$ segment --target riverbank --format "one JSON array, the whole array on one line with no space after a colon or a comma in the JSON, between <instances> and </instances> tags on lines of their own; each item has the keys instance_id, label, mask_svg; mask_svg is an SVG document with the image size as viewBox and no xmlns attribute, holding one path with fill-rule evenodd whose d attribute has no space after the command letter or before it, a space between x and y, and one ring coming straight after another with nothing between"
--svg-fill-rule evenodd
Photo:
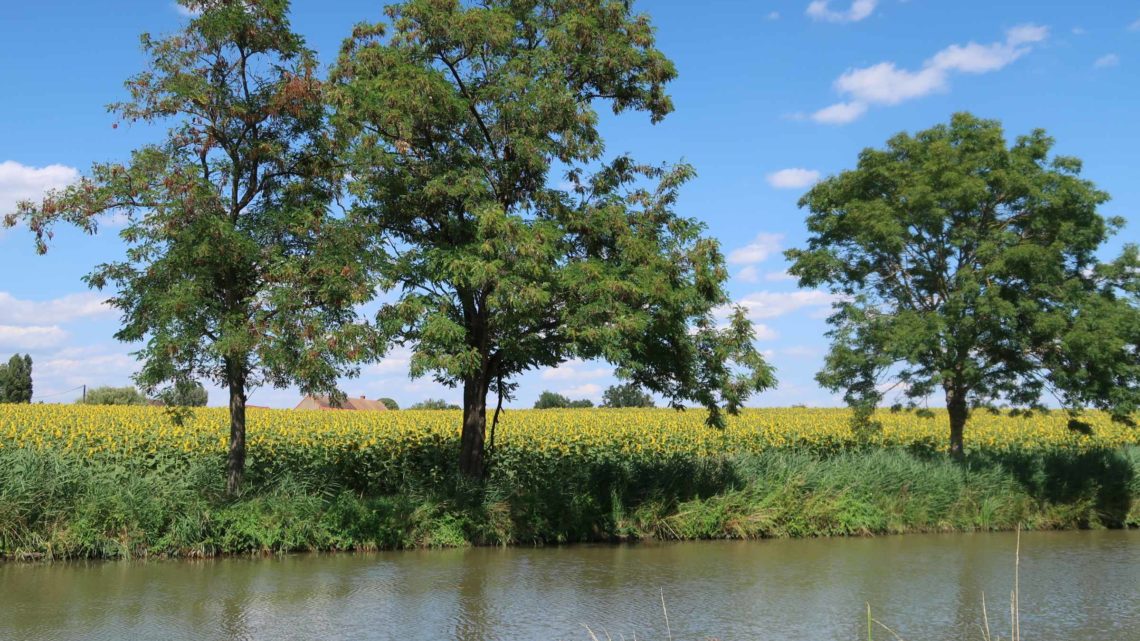
<instances>
[{"instance_id":1,"label":"riverbank","mask_svg":"<svg viewBox=\"0 0 1140 641\"><path fill-rule=\"evenodd\" d=\"M489 479L482 486L461 482L451 468L455 437L448 412L397 413L387 418L296 412L254 413L248 477L245 492L234 500L224 495L220 414L209 409L182 425L170 423L158 409L17 409L0 407L0 555L15 559L177 557L325 550L363 550L608 541L797 537L943 531L1088 528L1140 526L1140 448L1116 436L1063 433L1045 417L978 424L975 446L965 464L952 463L925 435L932 419L896 417L871 444L845 439L836 410L773 410L747 413L722 432L702 426L695 412L513 412L503 426ZM804 423L797 429L789 423L798 414Z\"/></svg>"}]
</instances>

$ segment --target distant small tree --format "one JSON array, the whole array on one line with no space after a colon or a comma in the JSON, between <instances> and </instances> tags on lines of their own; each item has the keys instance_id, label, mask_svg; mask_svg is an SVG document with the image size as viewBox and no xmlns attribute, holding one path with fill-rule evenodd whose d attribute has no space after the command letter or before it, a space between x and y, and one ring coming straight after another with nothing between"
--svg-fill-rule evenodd
<instances>
[{"instance_id":1,"label":"distant small tree","mask_svg":"<svg viewBox=\"0 0 1140 641\"><path fill-rule=\"evenodd\" d=\"M461 409L459 406L448 402L442 399L427 399L411 406L409 409L416 410L456 410Z\"/></svg>"},{"instance_id":2,"label":"distant small tree","mask_svg":"<svg viewBox=\"0 0 1140 641\"><path fill-rule=\"evenodd\" d=\"M11 357L6 365L0 365L0 403L30 403L33 395L32 362L30 355L22 355L16 354Z\"/></svg>"},{"instance_id":3,"label":"distant small tree","mask_svg":"<svg viewBox=\"0 0 1140 641\"><path fill-rule=\"evenodd\" d=\"M587 408L594 408L594 403L588 399L571 400L566 396L549 391L543 391L540 395L534 406L535 409Z\"/></svg>"},{"instance_id":4,"label":"distant small tree","mask_svg":"<svg viewBox=\"0 0 1140 641\"><path fill-rule=\"evenodd\" d=\"M534 405L534 409L556 409L569 407L571 402L568 397L549 391L542 391Z\"/></svg>"},{"instance_id":5,"label":"distant small tree","mask_svg":"<svg viewBox=\"0 0 1140 641\"><path fill-rule=\"evenodd\" d=\"M398 403L394 399L385 397L378 400L389 410L400 410Z\"/></svg>"},{"instance_id":6,"label":"distant small tree","mask_svg":"<svg viewBox=\"0 0 1140 641\"><path fill-rule=\"evenodd\" d=\"M642 390L638 385L631 383L609 386L603 393L603 407L610 408L649 408L654 407L654 402L651 396Z\"/></svg>"},{"instance_id":7,"label":"distant small tree","mask_svg":"<svg viewBox=\"0 0 1140 641\"><path fill-rule=\"evenodd\" d=\"M183 380L175 383L175 385L161 393L157 399L167 406L174 407L205 407L208 403L208 392L202 384L195 381Z\"/></svg>"},{"instance_id":8,"label":"distant small tree","mask_svg":"<svg viewBox=\"0 0 1140 641\"><path fill-rule=\"evenodd\" d=\"M119 387L102 386L87 391L86 398L79 402L91 405L143 405L147 404L147 398L133 386Z\"/></svg>"}]
</instances>

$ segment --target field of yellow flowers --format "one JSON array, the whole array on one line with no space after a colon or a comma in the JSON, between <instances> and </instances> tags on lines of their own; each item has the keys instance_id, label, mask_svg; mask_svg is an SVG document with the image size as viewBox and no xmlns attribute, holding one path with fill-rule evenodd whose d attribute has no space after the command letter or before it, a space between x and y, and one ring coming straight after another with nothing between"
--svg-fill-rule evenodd
<instances>
[{"instance_id":1,"label":"field of yellow flowers","mask_svg":"<svg viewBox=\"0 0 1140 641\"><path fill-rule=\"evenodd\" d=\"M747 538L923 531L1104 526L1140 526L1140 431L1111 422L1105 414L1088 414L1089 433L1070 431L1065 413L1013 417L977 412L966 429L967 450L979 455L965 467L933 454L946 449L948 425L946 414L879 413L880 430L859 441L849 426L850 413L840 409L747 409L721 430L706 426L702 410L507 410L496 430L488 479L477 487L455 475L461 417L458 411L333 412L253 409L249 413L246 482L239 498L225 497L223 469L229 420L225 409L199 409L179 422L161 408L0 404L0 557L127 557L152 554L205 556L223 553L645 539Z\"/></svg>"},{"instance_id":2,"label":"field of yellow flowers","mask_svg":"<svg viewBox=\"0 0 1140 641\"><path fill-rule=\"evenodd\" d=\"M637 409L511 410L504 412L494 438L500 451L526 452L556 457L698 457L753 453L780 448L821 452L844 450L856 444L846 409L746 409L722 430L706 427L702 410ZM0 448L50 449L98 458L129 459L142 457L219 455L225 451L228 433L228 413L222 408L199 409L180 424L161 408L64 405L0 405ZM347 458L397 459L416 451L452 448L459 438L460 414L452 411L334 412L250 409L247 440L251 456L264 460L273 458L338 460ZM1089 413L1084 418L1093 428L1088 434L1068 430L1066 414L1059 412L1017 418L977 411L966 428L967 449L997 452L1108 448L1140 444L1140 431L1111 421L1105 414ZM912 413L881 411L875 418L883 428L869 437L871 445L940 451L946 448L947 419L942 411L925 418Z\"/></svg>"}]
</instances>

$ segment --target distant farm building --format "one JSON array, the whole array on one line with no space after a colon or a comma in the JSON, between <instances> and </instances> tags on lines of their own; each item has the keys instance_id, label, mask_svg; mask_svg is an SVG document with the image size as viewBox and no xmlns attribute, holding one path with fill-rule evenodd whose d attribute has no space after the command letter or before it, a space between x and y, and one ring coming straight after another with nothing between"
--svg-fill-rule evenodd
<instances>
[{"instance_id":1,"label":"distant farm building","mask_svg":"<svg viewBox=\"0 0 1140 641\"><path fill-rule=\"evenodd\" d=\"M342 401L339 407L334 406L328 397L306 395L295 408L299 410L347 410L370 411L387 411L387 407L380 400L370 400L362 396L358 398L347 398Z\"/></svg>"}]
</instances>

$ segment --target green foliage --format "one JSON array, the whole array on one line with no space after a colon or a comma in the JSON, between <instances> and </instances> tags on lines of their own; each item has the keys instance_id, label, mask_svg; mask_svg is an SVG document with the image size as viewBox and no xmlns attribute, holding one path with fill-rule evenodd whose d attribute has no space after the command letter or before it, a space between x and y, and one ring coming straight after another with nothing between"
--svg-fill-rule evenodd
<instances>
[{"instance_id":1,"label":"green foliage","mask_svg":"<svg viewBox=\"0 0 1140 641\"><path fill-rule=\"evenodd\" d=\"M588 399L571 400L566 396L549 391L543 391L539 396L534 406L535 409L551 409L574 408L590 408L594 406L593 402Z\"/></svg>"},{"instance_id":2,"label":"green foliage","mask_svg":"<svg viewBox=\"0 0 1140 641\"><path fill-rule=\"evenodd\" d=\"M121 387L102 386L87 390L85 398L79 402L91 405L147 405L147 398L133 386Z\"/></svg>"},{"instance_id":3,"label":"green foliage","mask_svg":"<svg viewBox=\"0 0 1140 641\"><path fill-rule=\"evenodd\" d=\"M208 556L219 554L422 547L634 539L755 538L1011 529L1019 525L1032 529L1139 525L1140 517L1140 450L1038 453L995 459L968 459L966 466L898 450L863 450L824 456L778 450L738 459L670 461L498 459L486 486L477 491L451 474L441 479L412 470L393 488L390 477L357 479L297 470L251 476L243 494L228 499L217 459L138 461L123 465L61 452L9 448L0 451L0 558L128 558L147 555ZM387 492L363 491L364 487L388 487Z\"/></svg>"},{"instance_id":4,"label":"green foliage","mask_svg":"<svg viewBox=\"0 0 1140 641\"><path fill-rule=\"evenodd\" d=\"M1097 254L1124 221L1097 213L1109 196L1079 176L1080 160L1050 154L1054 141L1039 129L1007 146L1000 123L957 113L948 124L891 138L884 149L864 149L855 168L818 183L799 202L809 210L807 247L786 252L801 287L828 287L840 300L830 321L832 348L817 379L829 390L840 391L863 418L882 400L885 380L912 406L939 390L944 394L951 419L951 452L961 456L963 429L970 409L1003 403L1041 409L1043 394L1057 397L1071 412L1087 406L1106 409L1122 420L1137 410L1140 399L1140 261L1136 247L1128 244L1119 259L1102 263Z\"/></svg>"},{"instance_id":5,"label":"green foliage","mask_svg":"<svg viewBox=\"0 0 1140 641\"><path fill-rule=\"evenodd\" d=\"M195 381L179 380L172 387L162 392L158 398L164 405L172 407L205 407L208 403L208 392L202 384Z\"/></svg>"},{"instance_id":6,"label":"green foliage","mask_svg":"<svg viewBox=\"0 0 1140 641\"><path fill-rule=\"evenodd\" d=\"M654 404L652 397L635 384L629 383L609 386L603 393L603 407L612 408L653 408Z\"/></svg>"},{"instance_id":7,"label":"green foliage","mask_svg":"<svg viewBox=\"0 0 1140 641\"><path fill-rule=\"evenodd\" d=\"M32 358L26 354L22 356L14 354L6 364L0 364L0 403L31 403L33 394Z\"/></svg>"},{"instance_id":8,"label":"green foliage","mask_svg":"<svg viewBox=\"0 0 1140 641\"><path fill-rule=\"evenodd\" d=\"M148 392L166 382L207 379L229 390L234 411L230 477L235 492L244 460L244 406L247 390L262 385L299 385L304 392L335 394L338 377L357 374L356 362L369 356L376 343L353 309L373 296L372 233L365 231L354 217L330 209L343 175L330 144L316 56L289 27L287 0L180 0L181 5L195 14L181 31L163 39L141 36L148 68L127 81L129 100L110 107L123 122L170 123L165 137L136 149L126 163L98 163L76 184L47 194L39 203L24 201L4 221L10 226L21 220L35 233L38 250L44 253L54 224L69 223L94 234L102 214L124 214L128 220L120 235L127 245L126 259L97 266L85 279L92 288L111 287L115 294L108 302L122 313L125 322L116 338L138 343L142 366L136 381Z\"/></svg>"},{"instance_id":9,"label":"green foliage","mask_svg":"<svg viewBox=\"0 0 1140 641\"><path fill-rule=\"evenodd\" d=\"M398 403L394 399L385 397L378 400L389 410L400 410Z\"/></svg>"},{"instance_id":10,"label":"green foliage","mask_svg":"<svg viewBox=\"0 0 1140 641\"><path fill-rule=\"evenodd\" d=\"M729 329L718 329L712 310L728 303L723 258L715 241L702 236L702 225L673 212L680 187L695 173L689 166L647 166L625 156L605 161L595 108L608 103L614 112L643 111L656 123L673 109L664 87L676 74L672 63L656 48L649 18L631 13L630 3L595 0L488 1L476 4L433 0L409 0L389 8L390 25L361 25L345 44L332 76L331 96L339 138L346 144L357 214L372 220L393 248L382 270L385 289L400 291L399 299L382 307L377 320L388 339L412 345L411 373L465 388L464 471L481 474L487 392L509 398L517 374L574 358L601 358L617 365L622 375L675 401L692 398L710 409L710 421L719 424L721 407L734 412L748 394L772 385L772 372L752 345L752 327L739 312ZM566 169L565 188L551 188L553 164Z\"/></svg>"},{"instance_id":11,"label":"green foliage","mask_svg":"<svg viewBox=\"0 0 1140 641\"><path fill-rule=\"evenodd\" d=\"M409 407L409 409L416 410L456 410L461 409L459 405L452 404L442 399L425 399Z\"/></svg>"}]
</instances>

